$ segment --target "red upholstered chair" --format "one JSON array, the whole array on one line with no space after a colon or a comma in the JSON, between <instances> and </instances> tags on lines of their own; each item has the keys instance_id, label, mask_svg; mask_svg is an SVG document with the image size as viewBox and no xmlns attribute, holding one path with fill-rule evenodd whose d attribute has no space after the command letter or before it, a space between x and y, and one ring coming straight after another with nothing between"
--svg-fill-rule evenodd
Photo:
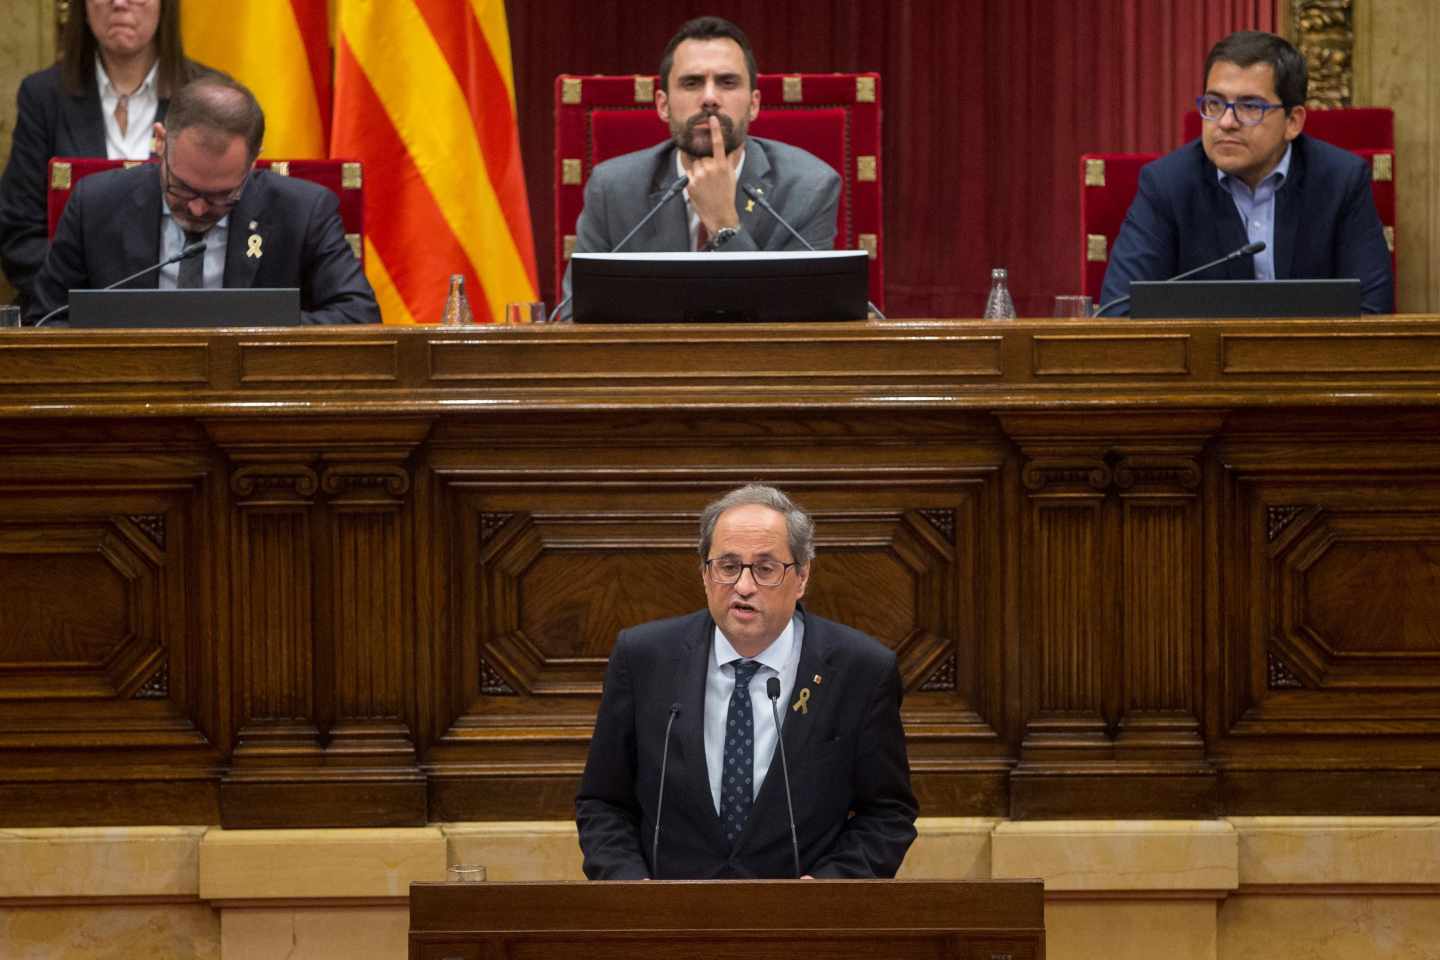
<instances>
[{"instance_id":1,"label":"red upholstered chair","mask_svg":"<svg viewBox=\"0 0 1440 960\"><path fill-rule=\"evenodd\" d=\"M361 162L351 160L274 160L261 158L256 164L260 168L314 182L332 191L339 198L340 214L348 243L363 264L363 179ZM95 173L154 161L127 161L90 157L59 157L51 159L48 196L48 235L52 237L74 186L83 178Z\"/></svg>"},{"instance_id":2,"label":"red upholstered chair","mask_svg":"<svg viewBox=\"0 0 1440 960\"><path fill-rule=\"evenodd\" d=\"M1113 243L1138 185L1139 168L1159 154L1095 154L1081 156L1081 215L1082 233L1081 256L1081 293L1098 296ZM1305 133L1352 151L1371 162L1372 193L1395 268L1395 213L1393 112L1388 108L1351 108L1307 111ZM1186 111L1181 126L1186 143L1199 137L1203 121L1196 110Z\"/></svg>"},{"instance_id":3,"label":"red upholstered chair","mask_svg":"<svg viewBox=\"0 0 1440 960\"><path fill-rule=\"evenodd\" d=\"M870 298L883 309L882 197L879 170L881 140L878 74L761 74L758 80L762 107L750 133L801 147L827 162L840 173L843 183L837 218L836 249L866 249L870 256ZM555 237L556 299L558 303L566 262L575 242L575 226L583 204L584 185L596 163L661 142L670 135L654 111L655 76L561 76L556 78Z\"/></svg>"},{"instance_id":4,"label":"red upholstered chair","mask_svg":"<svg viewBox=\"0 0 1440 960\"><path fill-rule=\"evenodd\" d=\"M1083 155L1080 159L1082 184L1080 199L1082 235L1080 292L1098 299L1108 263L1108 257L1137 189L1140 168L1160 156L1154 153L1097 153Z\"/></svg>"}]
</instances>

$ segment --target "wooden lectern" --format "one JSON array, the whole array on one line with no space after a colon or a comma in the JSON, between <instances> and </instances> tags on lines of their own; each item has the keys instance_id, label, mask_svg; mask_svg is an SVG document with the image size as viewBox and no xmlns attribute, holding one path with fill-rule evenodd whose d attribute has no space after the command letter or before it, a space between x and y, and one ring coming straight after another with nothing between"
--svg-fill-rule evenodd
<instances>
[{"instance_id":1,"label":"wooden lectern","mask_svg":"<svg viewBox=\"0 0 1440 960\"><path fill-rule=\"evenodd\" d=\"M638 957L735 960L740 957L788 957L805 960L1044 960L1043 884L1038 881L961 882L951 881L844 880L840 881L679 881L587 883L416 883L411 886L410 960L628 960Z\"/></svg>"}]
</instances>

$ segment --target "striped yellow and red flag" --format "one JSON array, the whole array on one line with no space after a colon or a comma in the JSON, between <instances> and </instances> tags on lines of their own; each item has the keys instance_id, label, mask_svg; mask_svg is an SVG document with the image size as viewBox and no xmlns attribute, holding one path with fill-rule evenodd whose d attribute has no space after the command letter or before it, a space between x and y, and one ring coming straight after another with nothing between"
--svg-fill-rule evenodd
<instances>
[{"instance_id":1,"label":"striped yellow and red flag","mask_svg":"<svg viewBox=\"0 0 1440 960\"><path fill-rule=\"evenodd\" d=\"M536 300L536 266L519 144L509 37L503 0L339 0L332 156L358 158L365 164L365 264L387 323L437 322L443 309L450 274L464 274L476 320L501 320L505 302Z\"/></svg>"},{"instance_id":2,"label":"striped yellow and red flag","mask_svg":"<svg viewBox=\"0 0 1440 960\"><path fill-rule=\"evenodd\" d=\"M265 156L293 160L327 157L331 97L331 59L328 0L250 0L221 6L210 0L182 0L182 35L187 57L228 73L253 90L266 115Z\"/></svg>"}]
</instances>

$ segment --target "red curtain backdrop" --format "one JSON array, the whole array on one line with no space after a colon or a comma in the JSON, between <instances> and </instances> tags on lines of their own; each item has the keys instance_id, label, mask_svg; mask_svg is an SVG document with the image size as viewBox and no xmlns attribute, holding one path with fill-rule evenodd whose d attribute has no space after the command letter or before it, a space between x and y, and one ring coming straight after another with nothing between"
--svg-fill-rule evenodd
<instances>
[{"instance_id":1,"label":"red curtain backdrop","mask_svg":"<svg viewBox=\"0 0 1440 960\"><path fill-rule=\"evenodd\" d=\"M1275 29L1277 0L873 0L726 0L661 7L618 0L508 0L521 136L537 249L548 252L552 243L553 81L556 73L653 73L666 40L689 17L711 12L733 20L749 33L763 71L882 73L887 302L891 317L979 316L993 266L1008 267L1018 312L1028 316L1049 316L1054 295L1079 290L1078 155L1092 151L1168 150L1180 144L1182 114L1201 91L1204 54L1214 42L1235 29ZM540 256L540 290L554 289L548 257Z\"/></svg>"}]
</instances>

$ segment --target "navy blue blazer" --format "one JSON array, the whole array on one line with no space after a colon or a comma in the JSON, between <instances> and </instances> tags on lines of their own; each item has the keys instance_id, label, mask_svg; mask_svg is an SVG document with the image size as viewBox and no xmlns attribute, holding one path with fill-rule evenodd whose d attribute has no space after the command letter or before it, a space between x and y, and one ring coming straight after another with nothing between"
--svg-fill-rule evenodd
<instances>
[{"instance_id":1,"label":"navy blue blazer","mask_svg":"<svg viewBox=\"0 0 1440 960\"><path fill-rule=\"evenodd\" d=\"M1273 252L1276 279L1360 279L1363 311L1370 313L1392 313L1394 308L1394 285L1390 257L1372 197L1369 165L1359 156L1302 134L1293 141L1289 172L1276 197ZM1162 280L1219 258L1247 243L1249 238L1231 195L1219 184L1216 170L1198 139L1142 168L1138 190L1112 250L1102 289L1101 304L1128 295L1132 280ZM1240 257L1195 279L1254 279L1253 257Z\"/></svg>"},{"instance_id":2,"label":"navy blue blazer","mask_svg":"<svg viewBox=\"0 0 1440 960\"><path fill-rule=\"evenodd\" d=\"M795 874L780 755L778 747L744 830L732 848L725 840L710 790L703 730L705 683L715 624L706 609L685 616L646 624L621 632L610 657L602 698L576 808L585 872L590 879L642 879L655 876L651 853L665 729L672 703L680 705L670 740L660 840L659 879L788 878ZM861 632L802 611L805 624L795 689L810 689L806 712L788 710L781 733L788 757L802 873L823 877L893 877L916 834L913 824L918 808L911 788L900 709L902 692L894 652Z\"/></svg>"},{"instance_id":3,"label":"navy blue blazer","mask_svg":"<svg viewBox=\"0 0 1440 960\"><path fill-rule=\"evenodd\" d=\"M253 170L230 217L224 272L225 288L296 287L300 290L302 324L379 323L381 319L374 293L345 237L335 194L316 184L262 170ZM80 181L68 201L46 259L34 282L34 295L26 310L29 324L67 301L70 289L104 287L159 261L163 200L158 164L148 164L94 174ZM134 288L157 288L158 271L130 284ZM259 256L250 255L250 236L260 236Z\"/></svg>"}]
</instances>

